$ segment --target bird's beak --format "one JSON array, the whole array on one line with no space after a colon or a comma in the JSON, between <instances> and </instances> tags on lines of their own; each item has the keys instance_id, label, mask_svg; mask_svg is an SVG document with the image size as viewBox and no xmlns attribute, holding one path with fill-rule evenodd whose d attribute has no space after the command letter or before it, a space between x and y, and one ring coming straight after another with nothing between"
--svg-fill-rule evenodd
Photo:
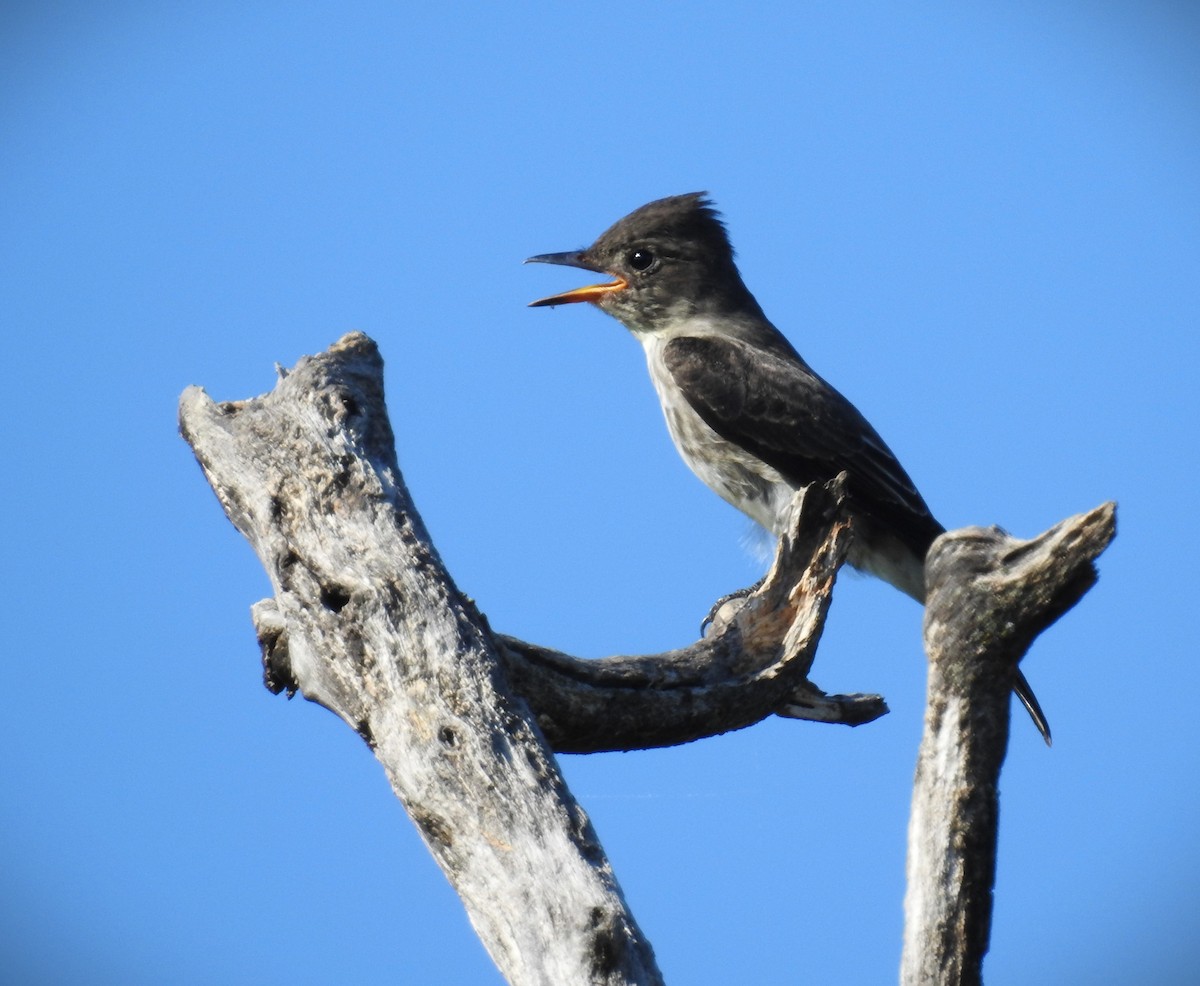
<instances>
[{"instance_id":1,"label":"bird's beak","mask_svg":"<svg viewBox=\"0 0 1200 986\"><path fill-rule=\"evenodd\" d=\"M585 286L531 302L528 307L538 307L581 302L597 302L607 294L625 289L629 284L618 276L614 282ZM604 269L585 259L581 251L539 255L528 258L524 263L544 263L577 267L587 270L605 273Z\"/></svg>"}]
</instances>

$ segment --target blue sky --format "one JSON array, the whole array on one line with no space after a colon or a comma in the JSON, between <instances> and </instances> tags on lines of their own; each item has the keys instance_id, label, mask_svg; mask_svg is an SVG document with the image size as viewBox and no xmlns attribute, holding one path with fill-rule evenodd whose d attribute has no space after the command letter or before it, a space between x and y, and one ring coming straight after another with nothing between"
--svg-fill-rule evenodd
<instances>
[{"instance_id":1,"label":"blue sky","mask_svg":"<svg viewBox=\"0 0 1200 986\"><path fill-rule=\"evenodd\" d=\"M687 643L713 599L761 574L744 545L748 523L694 480L672 451L636 344L617 323L582 307L528 311L526 302L578 283L578 272L520 265L527 255L582 246L627 210L662 195L708 188L727 217L748 286L805 356L874 422L947 526L997 523L1024 537L1111 498L1120 502L1119 529L1095 591L1036 644L1025 665L1056 732L1049 752L1018 710L1004 782L990 983L1187 983L1196 966L1200 879L1196 652L1198 405L1194 375L1200 293L1200 21L1185 3L851 3L528 5L8 3L0 14L0 318L8 368L0 443L7 510L0 774L0 970L23 983L495 983L499 978L365 746L327 711L264 691L247 608L268 590L265 574L224 517L175 427L175 400L189 383L229 400L268 391L275 371L357 329L380 342L404 476L451 572L500 630L583 655L649 652ZM901 944L905 826L924 692L919 609L888 586L844 576L812 677L827 690L883 692L894 712L859 731L780 721L676 750L562 759L670 983L894 981Z\"/></svg>"}]
</instances>

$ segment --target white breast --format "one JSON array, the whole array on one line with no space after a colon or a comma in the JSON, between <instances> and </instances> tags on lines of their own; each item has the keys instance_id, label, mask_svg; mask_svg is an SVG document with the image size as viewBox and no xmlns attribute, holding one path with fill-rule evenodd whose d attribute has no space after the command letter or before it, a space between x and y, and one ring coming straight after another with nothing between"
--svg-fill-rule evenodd
<instances>
[{"instance_id":1,"label":"white breast","mask_svg":"<svg viewBox=\"0 0 1200 986\"><path fill-rule=\"evenodd\" d=\"M651 379L659 398L670 435L684 462L710 489L764 527L778 535L777 518L795 491L775 469L719 436L710 428L694 410L680 390L663 362L662 353L665 343L675 336L705 334L706 325L697 320L674 332L637 335L644 348Z\"/></svg>"}]
</instances>

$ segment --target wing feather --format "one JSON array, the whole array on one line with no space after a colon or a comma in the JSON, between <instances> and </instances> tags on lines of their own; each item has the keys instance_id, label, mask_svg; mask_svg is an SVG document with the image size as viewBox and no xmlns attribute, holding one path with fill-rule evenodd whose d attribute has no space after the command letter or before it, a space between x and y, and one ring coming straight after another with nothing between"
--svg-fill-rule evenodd
<instances>
[{"instance_id":1,"label":"wing feather","mask_svg":"<svg viewBox=\"0 0 1200 986\"><path fill-rule=\"evenodd\" d=\"M796 486L828 481L842 471L849 473L849 490L855 509L876 521L922 555L941 530L912 481L889 448L856 408L807 366L800 357L785 349L767 350L735 338L716 336L682 336L669 341L663 349L663 361L685 398L705 423L718 434L764 461Z\"/></svg>"}]
</instances>

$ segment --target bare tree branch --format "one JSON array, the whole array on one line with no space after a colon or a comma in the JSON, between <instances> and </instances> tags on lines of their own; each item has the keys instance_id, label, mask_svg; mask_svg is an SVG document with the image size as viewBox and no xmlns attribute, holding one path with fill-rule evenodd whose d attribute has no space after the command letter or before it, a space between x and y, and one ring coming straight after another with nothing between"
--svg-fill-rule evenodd
<instances>
[{"instance_id":1,"label":"bare tree branch","mask_svg":"<svg viewBox=\"0 0 1200 986\"><path fill-rule=\"evenodd\" d=\"M300 693L339 715L368 741L429 848L460 895L484 944L510 983L658 983L653 954L631 915L587 817L568 792L545 736L561 750L623 749L677 743L746 726L771 714L855 724L887 712L878 696L826 696L807 680L836 575L850 539L840 482L798 495L792 507L793 524L763 585L721 614L707 638L665 655L584 661L507 637L498 638L442 566L401 479L383 397L382 362L372 340L352 333L322 355L302 360L269 395L218 405L194 387L181 397L180 425L227 514L251 543L271 578L275 597L253 607L269 688Z\"/></svg>"},{"instance_id":2,"label":"bare tree branch","mask_svg":"<svg viewBox=\"0 0 1200 986\"><path fill-rule=\"evenodd\" d=\"M845 557L851 530L845 517L843 484L837 481L828 488L812 487L794 499L790 532L780 541L774 565L752 593L725 606L707 637L683 649L655 655L584 660L502 636L511 683L535 711L540 726L556 750L568 752L639 749L676 744L748 726L771 714L854 725L873 720L888 711L880 696L827 696L808 680L829 605L836 574Z\"/></svg>"},{"instance_id":3,"label":"bare tree branch","mask_svg":"<svg viewBox=\"0 0 1200 986\"><path fill-rule=\"evenodd\" d=\"M926 565L927 597L924 629L929 671L925 729L919 753L910 823L905 937L901 981L906 986L978 984L989 941L995 871L999 775L1007 745L1012 688L1018 664L1036 637L1076 603L1098 579L1094 562L1115 536L1115 505L1109 502L1085 514L1070 518L1034 539L1020 542L996 528L967 528L945 534L932 546Z\"/></svg>"},{"instance_id":4,"label":"bare tree branch","mask_svg":"<svg viewBox=\"0 0 1200 986\"><path fill-rule=\"evenodd\" d=\"M651 947L635 923L588 818L571 796L527 709L507 688L493 642L446 573L400 481L382 395L382 365L373 342L352 334L321 356L304 360L270 394L250 401L217 405L194 387L181 399L181 427L230 518L255 548L275 587L274 605L257 608L266 648L286 650L289 679L308 697L335 712L367 739L430 850L461 896L480 938L511 984L661 984Z\"/></svg>"},{"instance_id":5,"label":"bare tree branch","mask_svg":"<svg viewBox=\"0 0 1200 986\"><path fill-rule=\"evenodd\" d=\"M227 514L255 548L272 581L274 597L253 606L268 687L320 703L344 719L370 744L427 845L464 901L472 922L503 974L514 984L660 984L651 947L636 925L590 823L565 786L552 751L631 749L674 744L747 726L771 714L854 725L887 712L879 695L826 695L808 679L837 574L852 535L845 510L844 478L797 494L772 570L755 589L722 608L707 638L666 654L585 660L497 634L446 573L402 482L383 398L382 362L372 340L354 333L282 377L272 394L218 405L194 387L181 398L180 425ZM930 659L929 704L913 793L903 983L977 983L988 940L995 861L998 778L1006 747L1011 689L1019 661L1036 636L1078 601L1096 579L1093 562L1114 535L1115 509L1111 503L1024 543L993 529L968 528L942 536L929 554L925 638Z\"/></svg>"}]
</instances>

